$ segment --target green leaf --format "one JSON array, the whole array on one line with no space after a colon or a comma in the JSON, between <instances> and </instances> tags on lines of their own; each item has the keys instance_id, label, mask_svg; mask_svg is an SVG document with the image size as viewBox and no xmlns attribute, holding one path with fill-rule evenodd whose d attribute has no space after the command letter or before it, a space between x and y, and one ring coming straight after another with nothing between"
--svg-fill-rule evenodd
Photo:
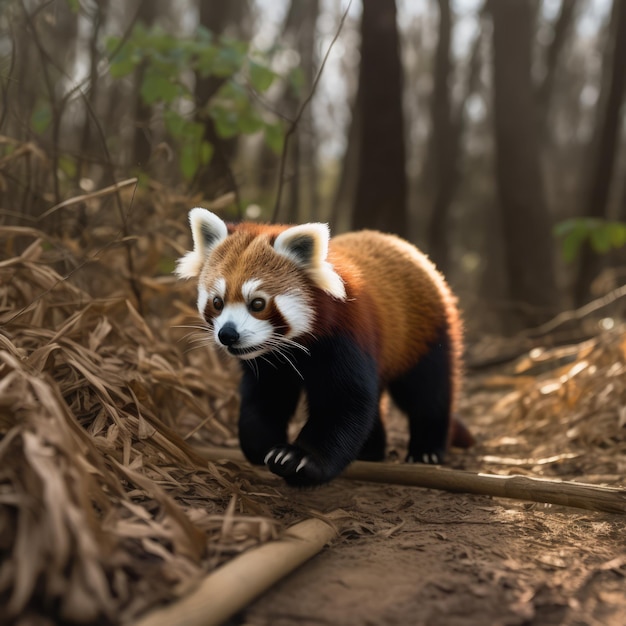
<instances>
[{"instance_id":1,"label":"green leaf","mask_svg":"<svg viewBox=\"0 0 626 626\"><path fill-rule=\"evenodd\" d=\"M198 154L197 147L190 143L184 143L181 148L180 163L180 168L184 178L188 181L192 179L196 172L200 164Z\"/></svg>"},{"instance_id":2,"label":"green leaf","mask_svg":"<svg viewBox=\"0 0 626 626\"><path fill-rule=\"evenodd\" d=\"M204 45L213 43L213 33L203 25L198 25L196 32L196 36L199 42Z\"/></svg>"},{"instance_id":3,"label":"green leaf","mask_svg":"<svg viewBox=\"0 0 626 626\"><path fill-rule=\"evenodd\" d=\"M557 223L553 228L553 234L557 237L562 237L568 234L577 227L581 220L577 218L573 218Z\"/></svg>"},{"instance_id":4,"label":"green leaf","mask_svg":"<svg viewBox=\"0 0 626 626\"><path fill-rule=\"evenodd\" d=\"M227 78L236 73L243 65L245 58L245 50L243 51L231 42L218 48L218 53L214 59L213 72L215 76Z\"/></svg>"},{"instance_id":5,"label":"green leaf","mask_svg":"<svg viewBox=\"0 0 626 626\"><path fill-rule=\"evenodd\" d=\"M569 263L573 262L578 255L582 244L587 237L586 231L578 229L580 230L571 230L564 238L562 244L562 252L564 260Z\"/></svg>"},{"instance_id":6,"label":"green leaf","mask_svg":"<svg viewBox=\"0 0 626 626\"><path fill-rule=\"evenodd\" d=\"M305 76L303 71L300 66L295 66L290 72L288 76L288 80L292 90L296 95L299 95L304 86L305 80Z\"/></svg>"},{"instance_id":7,"label":"green leaf","mask_svg":"<svg viewBox=\"0 0 626 626\"><path fill-rule=\"evenodd\" d=\"M165 125L167 130L173 137L178 138L182 137L185 133L186 120L179 114L175 111L167 110L163 113Z\"/></svg>"},{"instance_id":8,"label":"green leaf","mask_svg":"<svg viewBox=\"0 0 626 626\"><path fill-rule=\"evenodd\" d=\"M274 153L279 154L282 152L284 141L284 135L282 127L280 123L275 123L273 124L265 124L264 133L266 143Z\"/></svg>"},{"instance_id":9,"label":"green leaf","mask_svg":"<svg viewBox=\"0 0 626 626\"><path fill-rule=\"evenodd\" d=\"M251 86L257 91L263 93L270 87L276 77L276 74L268 68L253 61L249 61L249 71Z\"/></svg>"},{"instance_id":10,"label":"green leaf","mask_svg":"<svg viewBox=\"0 0 626 626\"><path fill-rule=\"evenodd\" d=\"M251 109L241 115L240 115L238 124L240 132L244 134L253 134L264 128L264 123L254 111Z\"/></svg>"},{"instance_id":11,"label":"green leaf","mask_svg":"<svg viewBox=\"0 0 626 626\"><path fill-rule=\"evenodd\" d=\"M239 127L237 114L234 112L220 107L216 107L211 110L211 115L214 119L216 131L220 137L225 139L234 137L238 133Z\"/></svg>"},{"instance_id":12,"label":"green leaf","mask_svg":"<svg viewBox=\"0 0 626 626\"><path fill-rule=\"evenodd\" d=\"M65 155L61 155L58 162L59 168L68 178L74 178L77 172L76 165L76 160L72 157Z\"/></svg>"},{"instance_id":13,"label":"green leaf","mask_svg":"<svg viewBox=\"0 0 626 626\"><path fill-rule=\"evenodd\" d=\"M35 110L31 118L31 126L35 133L42 134L47 130L52 120L52 111L50 105L46 103Z\"/></svg>"},{"instance_id":14,"label":"green leaf","mask_svg":"<svg viewBox=\"0 0 626 626\"><path fill-rule=\"evenodd\" d=\"M80 6L79 0L66 0L69 8L72 13L76 14L79 12Z\"/></svg>"},{"instance_id":15,"label":"green leaf","mask_svg":"<svg viewBox=\"0 0 626 626\"><path fill-rule=\"evenodd\" d=\"M179 95L179 88L177 84L164 75L157 72L154 68L149 67L146 72L143 79L140 92L143 99L146 104L152 104L159 101L170 103Z\"/></svg>"},{"instance_id":16,"label":"green leaf","mask_svg":"<svg viewBox=\"0 0 626 626\"><path fill-rule=\"evenodd\" d=\"M611 223L609 228L610 234L611 243L614 248L620 248L626 245L626 224L618 222Z\"/></svg>"},{"instance_id":17,"label":"green leaf","mask_svg":"<svg viewBox=\"0 0 626 626\"><path fill-rule=\"evenodd\" d=\"M135 68L138 62L137 60L129 56L124 58L120 58L118 57L115 61L111 62L110 69L109 71L112 78L122 78L130 74Z\"/></svg>"},{"instance_id":18,"label":"green leaf","mask_svg":"<svg viewBox=\"0 0 626 626\"><path fill-rule=\"evenodd\" d=\"M590 231L590 239L592 248L596 253L605 254L611 249L611 240L609 226L602 224L597 226Z\"/></svg>"},{"instance_id":19,"label":"green leaf","mask_svg":"<svg viewBox=\"0 0 626 626\"><path fill-rule=\"evenodd\" d=\"M218 54L218 51L216 47L210 45L206 45L201 47L197 54L196 63L198 72L201 77L205 78L209 76L213 73L215 60Z\"/></svg>"},{"instance_id":20,"label":"green leaf","mask_svg":"<svg viewBox=\"0 0 626 626\"><path fill-rule=\"evenodd\" d=\"M203 165L207 165L211 161L214 151L213 145L206 141L202 141L200 148L200 163Z\"/></svg>"}]
</instances>

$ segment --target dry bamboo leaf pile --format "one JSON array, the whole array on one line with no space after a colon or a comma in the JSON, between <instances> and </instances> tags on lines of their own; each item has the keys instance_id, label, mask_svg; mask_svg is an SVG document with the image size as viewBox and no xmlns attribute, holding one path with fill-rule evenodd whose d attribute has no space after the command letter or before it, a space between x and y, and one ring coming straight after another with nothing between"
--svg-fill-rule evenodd
<instances>
[{"instance_id":1,"label":"dry bamboo leaf pile","mask_svg":"<svg viewBox=\"0 0 626 626\"><path fill-rule=\"evenodd\" d=\"M194 319L192 290L176 301L173 280L153 274L161 258L182 252L157 229L135 240L136 268L142 295L143 314L130 294L123 252L113 246L92 255L71 282L62 277L77 268L76 252L113 240L119 229L103 221L84 235L85 242L52 240L34 228L0 227L0 606L6 608L2 620L27 625L43 615L58 622L130 622L153 606L185 596L206 574L244 550L280 536L271 503L277 494L248 470L209 464L177 435L213 445L234 445L235 377L210 352L189 350L174 327ZM491 423L506 422L507 441L484 442L479 449L486 463L520 454L523 445L528 461L527 472L539 469L549 476L610 476L615 483L625 468L626 334L618 329L577 350L576 361L550 369L543 377L527 376L523 361L508 382L513 388L494 409ZM565 464L533 465L532 458L573 458ZM304 517L303 511L294 509L290 522ZM165 230L175 223L157 215Z\"/></svg>"},{"instance_id":2,"label":"dry bamboo leaf pile","mask_svg":"<svg viewBox=\"0 0 626 626\"><path fill-rule=\"evenodd\" d=\"M0 228L0 351L0 602L2 623L31 624L41 615L58 623L116 622L131 619L157 603L183 596L205 573L248 547L278 536L278 527L266 514L269 509L241 494L250 491L245 473L212 466L194 457L179 439L173 443L160 419L182 430L213 416L202 431L222 443L229 430L220 422L219 412L234 402L234 385L222 368L196 367L185 352L186 345L172 339L169 319L161 335L156 333L122 292L98 299L63 278L52 266L60 264L58 255L51 260L47 237L33 229ZM156 307L159 285L146 289L145 307Z\"/></svg>"}]
</instances>

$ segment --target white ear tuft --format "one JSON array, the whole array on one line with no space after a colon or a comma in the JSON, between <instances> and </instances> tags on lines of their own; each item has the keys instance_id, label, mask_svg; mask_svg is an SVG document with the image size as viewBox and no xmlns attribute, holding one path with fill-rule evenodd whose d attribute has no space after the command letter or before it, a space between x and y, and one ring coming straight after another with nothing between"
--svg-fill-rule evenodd
<instances>
[{"instance_id":1,"label":"white ear tuft","mask_svg":"<svg viewBox=\"0 0 626 626\"><path fill-rule=\"evenodd\" d=\"M274 243L274 248L276 252L292 260L295 264L304 269L316 285L331 295L339 299L346 299L346 293L342 278L334 270L333 266L326 261L330 236L328 225L320 223L308 223L288 228L279 234Z\"/></svg>"},{"instance_id":2,"label":"white ear tuft","mask_svg":"<svg viewBox=\"0 0 626 626\"><path fill-rule=\"evenodd\" d=\"M226 238L228 234L227 227L224 221L216 215L203 208L194 208L189 213L189 219L194 246L193 250L187 253L177 262L176 273L180 278L193 278L199 275L205 259L209 252Z\"/></svg>"}]
</instances>

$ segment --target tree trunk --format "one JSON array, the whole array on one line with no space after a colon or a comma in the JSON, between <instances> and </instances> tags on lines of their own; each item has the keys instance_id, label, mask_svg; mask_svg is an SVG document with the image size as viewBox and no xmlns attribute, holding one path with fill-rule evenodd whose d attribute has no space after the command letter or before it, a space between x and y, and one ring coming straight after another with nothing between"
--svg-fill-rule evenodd
<instances>
[{"instance_id":1,"label":"tree trunk","mask_svg":"<svg viewBox=\"0 0 626 626\"><path fill-rule=\"evenodd\" d=\"M612 47L611 67L604 69L609 73L609 80L603 82L608 91L606 97L600 96L599 101L598 120L592 149L594 154L591 160L591 174L588 191L584 203L584 215L589 217L606 218L620 130L621 117L620 113L626 90L626 3L621 0L614 0L608 46ZM587 243L582 250L579 271L575 287L575 303L580 306L590 298L592 282L602 268L604 257L600 257Z\"/></svg>"},{"instance_id":2,"label":"tree trunk","mask_svg":"<svg viewBox=\"0 0 626 626\"><path fill-rule=\"evenodd\" d=\"M359 94L361 111L360 128L360 163L353 212L353 224L355 228L373 228L406 236L408 229L407 202L407 181L405 169L405 153L402 99L403 85L398 36L395 1L364 0L361 30L361 60L359 76Z\"/></svg>"},{"instance_id":3,"label":"tree trunk","mask_svg":"<svg viewBox=\"0 0 626 626\"><path fill-rule=\"evenodd\" d=\"M546 50L545 73L537 89L537 108L540 116L539 125L540 137L549 138L548 123L552 98L554 92L556 72L559 60L561 56L575 20L577 4L578 0L562 0L560 12L554 24L552 41Z\"/></svg>"},{"instance_id":4,"label":"tree trunk","mask_svg":"<svg viewBox=\"0 0 626 626\"><path fill-rule=\"evenodd\" d=\"M136 95L135 95L134 124L132 155L132 164L142 170L146 170L152 151L152 142L150 130L150 123L152 115L152 107L143 102L140 91L143 80L145 70L143 65L139 65L135 72ZM152 26L158 14L158 2L154 1L141 0L138 12L138 20L148 28Z\"/></svg>"},{"instance_id":5,"label":"tree trunk","mask_svg":"<svg viewBox=\"0 0 626 626\"><path fill-rule=\"evenodd\" d=\"M286 180L281 182L287 187L287 210L284 214L286 221L292 223L316 219L317 197L315 153L316 146L313 131L313 122L310 103L303 112L298 125L289 142L288 169ZM301 67L304 77L301 93L297 94L290 89L284 96L284 107L289 118L295 119L299 110L312 88L315 75L315 28L318 15L319 4L318 0L292 0L283 31L285 37L299 53Z\"/></svg>"},{"instance_id":6,"label":"tree trunk","mask_svg":"<svg viewBox=\"0 0 626 626\"><path fill-rule=\"evenodd\" d=\"M556 288L551 223L547 210L541 168L535 104L531 78L532 8L528 0L490 0L489 7L493 22L493 44L494 116L497 186L504 233L506 263L509 281L509 295L520 314L519 320L524 326L540 323L555 313L558 303Z\"/></svg>"},{"instance_id":7,"label":"tree trunk","mask_svg":"<svg viewBox=\"0 0 626 626\"><path fill-rule=\"evenodd\" d=\"M441 272L446 274L449 268L449 211L456 185L460 132L460 116L453 120L450 88L451 76L453 70L450 55L452 28L452 18L449 0L438 0L439 14L439 25L434 67L434 85L431 100L431 131L423 179L424 188L430 211L430 215L427 230L429 255Z\"/></svg>"},{"instance_id":8,"label":"tree trunk","mask_svg":"<svg viewBox=\"0 0 626 626\"><path fill-rule=\"evenodd\" d=\"M217 133L214 122L210 116L202 115L199 120L204 126L204 139L213 146L214 152L210 163L199 169L194 181L195 185L206 197L215 197L232 190L238 195L238 186L231 165L236 148L236 140L223 140ZM247 4L245 0L232 0L217 2L206 0L198 0L199 14L199 23L218 37L230 26L242 24ZM212 76L202 78L197 76L194 96L199 107L203 107L219 89L224 82L223 78Z\"/></svg>"},{"instance_id":9,"label":"tree trunk","mask_svg":"<svg viewBox=\"0 0 626 626\"><path fill-rule=\"evenodd\" d=\"M341 170L334 197L330 221L332 232L343 232L351 229L351 215L356 191L360 160L361 120L360 99L357 93L352 109L352 115L348 130L347 143L341 166Z\"/></svg>"}]
</instances>

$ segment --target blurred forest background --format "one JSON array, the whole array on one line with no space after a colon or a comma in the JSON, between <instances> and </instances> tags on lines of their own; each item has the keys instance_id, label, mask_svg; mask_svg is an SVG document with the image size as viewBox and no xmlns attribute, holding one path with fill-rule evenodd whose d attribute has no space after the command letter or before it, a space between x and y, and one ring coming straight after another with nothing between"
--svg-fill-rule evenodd
<instances>
[{"instance_id":1,"label":"blurred forest background","mask_svg":"<svg viewBox=\"0 0 626 626\"><path fill-rule=\"evenodd\" d=\"M543 323L565 308L577 307L619 287L624 277L626 230L626 150L623 103L626 86L626 2L618 0L352 0L144 0L2 0L0 8L0 224L38 227L77 249L115 244L126 246L127 277L132 285L135 274L166 275L188 242L186 209L231 193L222 210L227 217L286 221L327 220L335 232L365 227L395 232L413 241L431 256L459 294L469 331L511 331ZM167 230L173 241L137 267L139 236L149 235ZM125 195L109 186L135 176L139 181L123 187Z\"/></svg>"}]
</instances>

